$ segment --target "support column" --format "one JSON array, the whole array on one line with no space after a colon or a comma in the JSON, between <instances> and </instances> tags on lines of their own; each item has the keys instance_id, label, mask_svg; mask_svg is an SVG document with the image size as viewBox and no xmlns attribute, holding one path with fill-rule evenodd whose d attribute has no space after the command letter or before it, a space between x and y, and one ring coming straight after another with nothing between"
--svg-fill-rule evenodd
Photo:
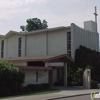
<instances>
[{"instance_id":1,"label":"support column","mask_svg":"<svg viewBox=\"0 0 100 100\"><path fill-rule=\"evenodd\" d=\"M88 89L92 88L91 87L91 70L90 69L86 69L84 72L83 77L83 88Z\"/></svg>"},{"instance_id":2,"label":"support column","mask_svg":"<svg viewBox=\"0 0 100 100\"><path fill-rule=\"evenodd\" d=\"M64 62L64 86L67 86L67 62Z\"/></svg>"},{"instance_id":3,"label":"support column","mask_svg":"<svg viewBox=\"0 0 100 100\"><path fill-rule=\"evenodd\" d=\"M48 73L49 75L48 71L49 70L45 71L45 83L48 83L49 77ZM45 62L45 67L48 67L48 62Z\"/></svg>"}]
</instances>

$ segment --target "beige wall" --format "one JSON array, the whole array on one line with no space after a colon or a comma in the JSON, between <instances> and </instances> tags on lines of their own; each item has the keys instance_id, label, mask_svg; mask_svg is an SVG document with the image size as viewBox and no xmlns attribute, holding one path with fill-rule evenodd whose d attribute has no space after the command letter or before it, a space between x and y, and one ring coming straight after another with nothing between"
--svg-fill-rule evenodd
<instances>
[{"instance_id":1,"label":"beige wall","mask_svg":"<svg viewBox=\"0 0 100 100\"><path fill-rule=\"evenodd\" d=\"M46 34L45 33L39 33L39 34L37 33L37 34L31 34L31 35L28 35L26 36L26 56L31 57L31 56L46 55ZM38 34L38 35L37 34Z\"/></svg>"},{"instance_id":2,"label":"beige wall","mask_svg":"<svg viewBox=\"0 0 100 100\"><path fill-rule=\"evenodd\" d=\"M56 55L57 54L58 55L67 53L67 31L65 30L58 30L60 31L56 31L48 32L48 55Z\"/></svg>"},{"instance_id":3,"label":"beige wall","mask_svg":"<svg viewBox=\"0 0 100 100\"><path fill-rule=\"evenodd\" d=\"M73 60L75 57L75 53L76 49L78 49L80 45L84 46L93 50L99 51L99 34L97 33L88 31L81 28L75 25L76 24L71 24L71 36L72 40L71 41L71 46L72 56Z\"/></svg>"},{"instance_id":4,"label":"beige wall","mask_svg":"<svg viewBox=\"0 0 100 100\"><path fill-rule=\"evenodd\" d=\"M7 47L6 45L7 48L6 50L7 54L8 59L9 57L13 58L14 57L18 57L18 35L16 34L14 34L10 36L6 39L7 41Z\"/></svg>"},{"instance_id":5,"label":"beige wall","mask_svg":"<svg viewBox=\"0 0 100 100\"><path fill-rule=\"evenodd\" d=\"M58 55L67 53L67 30L64 29L64 30L53 31L47 32L29 34L23 35L23 33L19 34L16 34L16 33L4 38L4 58L14 58L18 57L18 38L20 37L22 38L22 42L21 57L26 57L24 56L29 57L37 56L48 55L56 55L56 54ZM1 41L2 39L2 38L0 39ZM1 42L0 44L1 45ZM0 47L1 49L1 46Z\"/></svg>"},{"instance_id":6,"label":"beige wall","mask_svg":"<svg viewBox=\"0 0 100 100\"><path fill-rule=\"evenodd\" d=\"M45 71L38 71L39 75L38 73L39 78L38 76L38 82L36 82L36 71L34 70L23 70L23 71L25 74L25 81L23 85L25 86L29 84L38 84L45 83Z\"/></svg>"},{"instance_id":7,"label":"beige wall","mask_svg":"<svg viewBox=\"0 0 100 100\"><path fill-rule=\"evenodd\" d=\"M4 41L4 58L11 58L9 57L13 58L18 57L18 38L21 37L22 39L22 57L24 57L25 53L25 36L20 35L16 34L14 34L10 36L5 38ZM1 47L0 46L0 48L1 48Z\"/></svg>"},{"instance_id":8,"label":"beige wall","mask_svg":"<svg viewBox=\"0 0 100 100\"><path fill-rule=\"evenodd\" d=\"M21 37L22 37L22 49L21 51L22 57L31 57L35 56L50 55L56 55L67 54L67 32L71 31L71 47L72 57L74 60L75 54L75 50L81 45L85 46L93 50L99 51L99 34L97 33L91 32L83 29L79 27L74 24L71 24L71 30L66 28L66 29L55 30L49 31L45 31L47 32L42 31L41 33L37 33L29 34L30 33L25 34L21 33L22 34L16 34L16 33L4 38L2 38L0 36L0 41L3 39L4 39L4 58L13 58L18 57L18 38ZM0 43L0 49L1 47L1 42ZM0 58L1 56L1 52L0 53ZM0 50L1 51L1 48Z\"/></svg>"}]
</instances>

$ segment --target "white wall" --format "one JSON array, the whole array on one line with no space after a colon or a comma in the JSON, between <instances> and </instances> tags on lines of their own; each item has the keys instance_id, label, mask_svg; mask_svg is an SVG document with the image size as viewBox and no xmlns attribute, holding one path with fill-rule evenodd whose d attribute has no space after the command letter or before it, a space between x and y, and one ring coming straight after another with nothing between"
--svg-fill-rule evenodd
<instances>
[{"instance_id":1,"label":"white wall","mask_svg":"<svg viewBox=\"0 0 100 100\"><path fill-rule=\"evenodd\" d=\"M48 32L48 55L58 55L67 53L67 30L58 30L60 31L56 31Z\"/></svg>"},{"instance_id":2,"label":"white wall","mask_svg":"<svg viewBox=\"0 0 100 100\"><path fill-rule=\"evenodd\" d=\"M24 56L29 57L37 56L48 55L56 55L67 54L67 32L69 32L70 30L65 29L61 30L51 31L32 34L21 35L17 34L16 33L4 38L1 38L0 37L0 42L3 39L4 39L4 58L11 58L9 57L13 58L18 57L18 38L21 37L22 39L22 53L21 57L26 57ZM71 24L71 40L72 38L71 42L72 58L74 59L75 54L74 54L76 49L79 48L79 45L82 45L87 47L93 50L99 51L99 34L97 33L91 32L83 29L79 27L74 24ZM0 44L0 49L1 47L1 42ZM0 56L1 58L1 54L0 52ZM0 50L1 52L1 48Z\"/></svg>"},{"instance_id":3,"label":"white wall","mask_svg":"<svg viewBox=\"0 0 100 100\"><path fill-rule=\"evenodd\" d=\"M21 48L22 51L21 56L24 57L25 55L25 36L23 35L14 34L10 35L11 36L1 39L0 40L2 40L4 39L4 58L11 58L9 57L13 58L18 57L18 38L20 38L21 36L22 40L22 50ZM0 42L0 52L1 52L1 41ZM0 53L0 57L1 57L1 53Z\"/></svg>"},{"instance_id":4,"label":"white wall","mask_svg":"<svg viewBox=\"0 0 100 100\"><path fill-rule=\"evenodd\" d=\"M71 45L72 57L74 60L75 54L75 50L79 48L80 45L84 46L93 50L99 51L99 34L97 33L88 31L83 29L79 27L74 24L71 24L71 36L72 40L71 41Z\"/></svg>"},{"instance_id":5,"label":"white wall","mask_svg":"<svg viewBox=\"0 0 100 100\"><path fill-rule=\"evenodd\" d=\"M21 36L22 40L21 56L22 57L31 57L35 56L50 55L55 55L66 54L67 52L67 31L70 31L66 29L62 30L51 31L38 33L37 34L35 33L26 35L20 34L16 34L16 33L4 38L1 38L0 40L4 39L4 58L14 58L18 57L18 38L20 38ZM1 56L1 52L0 54ZM1 45L1 42L0 44ZM0 47L1 49L1 46Z\"/></svg>"},{"instance_id":6,"label":"white wall","mask_svg":"<svg viewBox=\"0 0 100 100\"><path fill-rule=\"evenodd\" d=\"M46 55L46 34L44 33L38 33L36 34L27 35L26 38L26 56L31 57L33 56Z\"/></svg>"},{"instance_id":7,"label":"white wall","mask_svg":"<svg viewBox=\"0 0 100 100\"><path fill-rule=\"evenodd\" d=\"M23 85L25 86L29 84L38 84L45 83L45 71L38 71L39 75L38 73L38 82L36 82L36 71L34 70L23 70L23 71L25 74L25 81Z\"/></svg>"},{"instance_id":8,"label":"white wall","mask_svg":"<svg viewBox=\"0 0 100 100\"><path fill-rule=\"evenodd\" d=\"M93 21L85 21L84 24L84 29L87 30L94 32L98 31L97 30L97 23Z\"/></svg>"}]
</instances>

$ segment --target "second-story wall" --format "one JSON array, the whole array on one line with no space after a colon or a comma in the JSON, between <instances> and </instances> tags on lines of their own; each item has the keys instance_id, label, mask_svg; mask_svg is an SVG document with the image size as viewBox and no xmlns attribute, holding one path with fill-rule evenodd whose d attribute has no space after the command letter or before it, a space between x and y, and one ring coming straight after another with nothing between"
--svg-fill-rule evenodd
<instances>
[{"instance_id":1,"label":"second-story wall","mask_svg":"<svg viewBox=\"0 0 100 100\"><path fill-rule=\"evenodd\" d=\"M36 56L51 55L55 55L66 54L67 52L67 30L58 30L54 31L50 31L41 33L37 33L28 35L26 35L26 56L29 57Z\"/></svg>"},{"instance_id":2,"label":"second-story wall","mask_svg":"<svg viewBox=\"0 0 100 100\"><path fill-rule=\"evenodd\" d=\"M48 50L47 54L50 55L55 55L66 54L67 52L67 30L60 30L58 31L48 32L47 37L47 52Z\"/></svg>"},{"instance_id":3,"label":"second-story wall","mask_svg":"<svg viewBox=\"0 0 100 100\"><path fill-rule=\"evenodd\" d=\"M34 33L36 34L32 34L26 35L26 56L29 57L42 55L46 55L46 33Z\"/></svg>"},{"instance_id":4,"label":"second-story wall","mask_svg":"<svg viewBox=\"0 0 100 100\"><path fill-rule=\"evenodd\" d=\"M99 33L88 31L79 27L74 24L71 24L71 35L72 41L70 42L72 42L71 46L72 50L72 56L73 60L75 57L75 53L76 49L78 49L80 45L84 46L92 50L100 51L99 50Z\"/></svg>"},{"instance_id":5,"label":"second-story wall","mask_svg":"<svg viewBox=\"0 0 100 100\"><path fill-rule=\"evenodd\" d=\"M21 38L22 42L21 49L21 57L24 57L25 55L25 36L23 35L18 34L14 33L15 34L12 34L9 36L2 38L0 38L0 59L1 57L1 41L4 40L4 51L3 58L14 58L18 57L18 38Z\"/></svg>"},{"instance_id":6,"label":"second-story wall","mask_svg":"<svg viewBox=\"0 0 100 100\"><path fill-rule=\"evenodd\" d=\"M8 36L3 37L5 38L0 37L0 49L1 47L1 41L4 40L4 57L2 58L17 58L18 56L18 39L21 38L21 57L29 57L49 55L54 55L67 54L67 31L71 31L69 30L65 28L66 29L62 29L51 31L46 31L35 33L34 32L30 34L26 33L16 33L8 34ZM0 50L0 59L1 57L1 48Z\"/></svg>"}]
</instances>

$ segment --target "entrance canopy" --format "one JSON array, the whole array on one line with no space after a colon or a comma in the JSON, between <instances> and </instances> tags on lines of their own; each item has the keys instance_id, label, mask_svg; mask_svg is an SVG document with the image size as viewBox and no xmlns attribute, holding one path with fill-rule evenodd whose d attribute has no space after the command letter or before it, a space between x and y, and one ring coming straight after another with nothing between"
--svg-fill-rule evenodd
<instances>
[{"instance_id":1,"label":"entrance canopy","mask_svg":"<svg viewBox=\"0 0 100 100\"><path fill-rule=\"evenodd\" d=\"M66 54L62 54L64 55L60 55L49 58L43 61L46 62L73 62L75 61Z\"/></svg>"},{"instance_id":2,"label":"entrance canopy","mask_svg":"<svg viewBox=\"0 0 100 100\"><path fill-rule=\"evenodd\" d=\"M10 62L24 62L33 61L37 61L50 62L73 62L75 61L66 54L61 54L63 55L56 55L52 56L46 55L48 56L43 56L39 57L41 56L37 57L28 57L30 58L26 57L22 58L23 57L16 58L4 59Z\"/></svg>"}]
</instances>

